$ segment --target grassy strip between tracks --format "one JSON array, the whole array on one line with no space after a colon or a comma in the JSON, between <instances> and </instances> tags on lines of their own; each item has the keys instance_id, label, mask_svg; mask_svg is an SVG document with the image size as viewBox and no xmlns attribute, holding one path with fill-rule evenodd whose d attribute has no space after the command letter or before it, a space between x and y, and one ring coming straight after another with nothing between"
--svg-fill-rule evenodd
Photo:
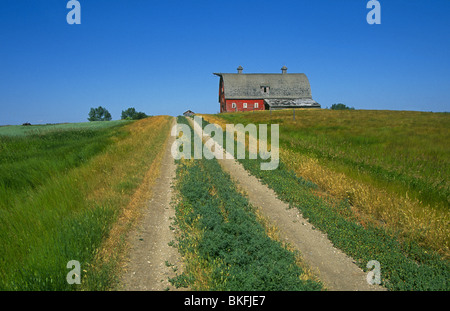
<instances>
[{"instance_id":1,"label":"grassy strip between tracks","mask_svg":"<svg viewBox=\"0 0 450 311\"><path fill-rule=\"evenodd\" d=\"M371 224L362 225L347 200L337 200L331 201L317 196L317 185L298 176L281 161L279 166L276 170L262 171L260 165L263 159L249 160L247 155L246 159L239 160L246 170L258 178L275 191L280 199L299 209L305 217L318 229L326 233L333 244L355 259L357 263L363 270L367 270L366 264L372 260L380 261L381 269L382 285L391 290L449 290L448 281L450 277L450 265L448 260L444 260L436 251L420 246L412 239L399 238L395 232L388 232L384 228L375 226ZM224 132L224 142L227 137ZM203 125L208 124L205 120Z\"/></svg>"},{"instance_id":2,"label":"grassy strip between tracks","mask_svg":"<svg viewBox=\"0 0 450 311\"><path fill-rule=\"evenodd\" d=\"M291 291L304 290L322 290L322 284L305 278L305 272L297 263L297 254L289 250L279 242L268 237L263 226L258 220L253 208L245 197L239 192L231 179L221 168L217 160L183 160L178 160L176 189L179 195L176 205L176 224L178 228L177 246L184 259L185 265L184 273L170 280L177 287L189 286L193 290L227 290L250 291L255 290L266 291L287 290ZM177 122L187 124L187 120L181 116Z\"/></svg>"}]
</instances>

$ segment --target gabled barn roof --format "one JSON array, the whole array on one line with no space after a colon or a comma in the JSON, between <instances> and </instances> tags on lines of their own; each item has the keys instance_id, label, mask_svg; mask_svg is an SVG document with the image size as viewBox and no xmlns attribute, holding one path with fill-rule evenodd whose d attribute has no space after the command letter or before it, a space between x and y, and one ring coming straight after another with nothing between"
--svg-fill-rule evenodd
<instances>
[{"instance_id":1,"label":"gabled barn roof","mask_svg":"<svg viewBox=\"0 0 450 311\"><path fill-rule=\"evenodd\" d=\"M225 88L224 89L226 99L259 99L263 98L280 99L312 98L309 81L305 74L302 73L298 74L242 74L216 73L214 74L223 78ZM269 87L268 93L264 93L261 88L264 87Z\"/></svg>"},{"instance_id":2,"label":"gabled barn roof","mask_svg":"<svg viewBox=\"0 0 450 311\"><path fill-rule=\"evenodd\" d=\"M287 74L287 67L282 67L282 73L278 74L242 74L243 67L238 67L238 73L213 73L220 77L223 82L225 99L264 99L269 106L291 107L296 107L309 106L320 107L320 105L312 99L310 84L306 75L302 73Z\"/></svg>"}]
</instances>

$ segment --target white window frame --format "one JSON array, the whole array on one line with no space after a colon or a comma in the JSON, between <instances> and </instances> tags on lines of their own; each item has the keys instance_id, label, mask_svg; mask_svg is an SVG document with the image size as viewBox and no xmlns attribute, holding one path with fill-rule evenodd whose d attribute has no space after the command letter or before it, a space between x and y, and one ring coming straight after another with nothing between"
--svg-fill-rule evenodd
<instances>
[{"instance_id":1,"label":"white window frame","mask_svg":"<svg viewBox=\"0 0 450 311\"><path fill-rule=\"evenodd\" d=\"M247 103L243 103L243 109L247 109Z\"/></svg>"},{"instance_id":2,"label":"white window frame","mask_svg":"<svg viewBox=\"0 0 450 311\"><path fill-rule=\"evenodd\" d=\"M232 108L236 108L236 103L232 103Z\"/></svg>"},{"instance_id":3,"label":"white window frame","mask_svg":"<svg viewBox=\"0 0 450 311\"><path fill-rule=\"evenodd\" d=\"M254 104L254 109L258 109L259 108L259 104L260 103L256 102Z\"/></svg>"}]
</instances>

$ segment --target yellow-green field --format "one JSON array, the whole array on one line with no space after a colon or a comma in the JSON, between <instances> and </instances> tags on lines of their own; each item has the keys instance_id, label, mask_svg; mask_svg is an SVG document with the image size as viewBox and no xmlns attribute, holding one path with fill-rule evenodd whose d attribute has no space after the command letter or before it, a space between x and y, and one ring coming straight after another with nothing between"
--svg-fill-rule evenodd
<instances>
[{"instance_id":1,"label":"yellow-green field","mask_svg":"<svg viewBox=\"0 0 450 311\"><path fill-rule=\"evenodd\" d=\"M239 159L246 170L274 190L279 199L298 209L313 226L325 233L333 244L351 257L364 271L368 261L376 260L381 263L383 286L390 290L447 290L450 273L449 251L450 195L450 115L446 113L391 111L368 111L296 110L294 116L291 110L204 115L205 123L228 124L280 124L280 166L271 172L260 170L261 159ZM35 126L0 127L0 290L106 290L115 288L126 251L125 237L141 214L142 208L152 195L149 190L157 177L173 119L166 115L135 121L121 121ZM170 281L177 286L188 286L195 290L323 290L322 285L299 264L301 256L275 239L268 233L269 223L265 224L234 183L215 160L178 161L175 185L176 224L179 228L178 247L184 261L184 272ZM83 270L81 285L68 285L66 264L72 260L79 261ZM189 124L186 118L178 118L179 122Z\"/></svg>"},{"instance_id":2,"label":"yellow-green field","mask_svg":"<svg viewBox=\"0 0 450 311\"><path fill-rule=\"evenodd\" d=\"M356 110L344 111L322 110L296 110L294 119L292 110L281 111L228 114L205 116L209 122L239 124L259 123L280 124L280 144L282 161L299 175L317 184L321 188L316 195L348 200L353 208L358 214L361 222L375 224L414 238L419 243L433 248L445 257L449 257L450 185L450 143L450 114L401 111L372 111Z\"/></svg>"},{"instance_id":3,"label":"yellow-green field","mask_svg":"<svg viewBox=\"0 0 450 311\"><path fill-rule=\"evenodd\" d=\"M107 289L114 285L116 278L115 271L120 263L124 235L138 212L139 206L148 196L148 189L158 171L161 152L168 136L171 117L159 116L133 122L125 121L22 127L1 127L0 132L0 290L40 290ZM82 285L71 286L66 282L67 263L72 260L79 261L83 270Z\"/></svg>"},{"instance_id":4,"label":"yellow-green field","mask_svg":"<svg viewBox=\"0 0 450 311\"><path fill-rule=\"evenodd\" d=\"M293 110L203 115L207 122L219 124L225 130L227 124L280 124L280 162L277 170L263 171L259 168L263 160L240 159L239 161L248 172L270 187L279 198L300 211L313 226L326 234L332 244L351 257L358 266L366 272L368 261L377 260L381 266L381 285L390 290L447 290L450 277L449 244L449 156L450 115L446 113L434 113L391 111L368 111L296 110L294 119Z\"/></svg>"}]
</instances>

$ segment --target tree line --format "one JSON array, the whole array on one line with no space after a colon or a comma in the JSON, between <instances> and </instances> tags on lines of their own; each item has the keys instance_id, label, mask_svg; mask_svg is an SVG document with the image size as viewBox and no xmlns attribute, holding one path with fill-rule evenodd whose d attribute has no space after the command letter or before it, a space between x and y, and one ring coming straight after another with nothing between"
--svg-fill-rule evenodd
<instances>
[{"instance_id":1,"label":"tree line","mask_svg":"<svg viewBox=\"0 0 450 311\"><path fill-rule=\"evenodd\" d=\"M112 117L109 111L105 108L101 106L100 106L96 108L91 108L89 113L88 116L88 121L111 121ZM148 115L143 112L137 112L135 108L133 107L132 107L122 111L121 118L123 120L137 120L149 117Z\"/></svg>"},{"instance_id":2,"label":"tree line","mask_svg":"<svg viewBox=\"0 0 450 311\"><path fill-rule=\"evenodd\" d=\"M353 107L349 107L344 104L340 103L336 104L333 104L330 109L333 110L355 110L355 108Z\"/></svg>"}]
</instances>

